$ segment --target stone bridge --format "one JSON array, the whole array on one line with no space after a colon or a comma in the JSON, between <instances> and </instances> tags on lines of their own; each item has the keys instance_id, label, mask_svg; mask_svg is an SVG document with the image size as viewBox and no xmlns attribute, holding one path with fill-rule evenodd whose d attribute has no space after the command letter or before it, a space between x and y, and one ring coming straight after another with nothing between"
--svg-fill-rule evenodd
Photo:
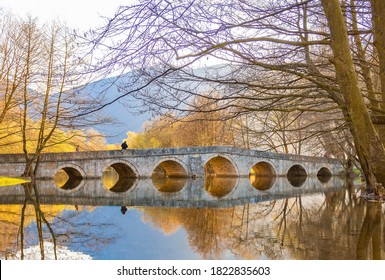
<instances>
[{"instance_id":1,"label":"stone bridge","mask_svg":"<svg viewBox=\"0 0 385 280\"><path fill-rule=\"evenodd\" d=\"M46 153L42 155L37 175L37 179L51 179L61 172L67 175L69 184L75 184L83 179L100 179L105 172L113 169L120 176L114 184L118 188L134 178L148 178L153 177L173 178L189 177L193 178L208 177L244 177L248 176L265 177L273 177L286 176L290 182L290 178L311 176L328 177L343 174L343 167L339 161L334 159L274 153L220 146L198 147L117 150L58 153ZM24 154L0 155L0 176L20 176L23 172L25 164Z\"/></svg>"}]
</instances>

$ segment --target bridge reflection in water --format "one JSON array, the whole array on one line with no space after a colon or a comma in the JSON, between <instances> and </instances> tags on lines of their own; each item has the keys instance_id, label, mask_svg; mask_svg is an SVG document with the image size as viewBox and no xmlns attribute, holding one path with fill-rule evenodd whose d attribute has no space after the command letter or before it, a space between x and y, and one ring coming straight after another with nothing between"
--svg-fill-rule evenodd
<instances>
[{"instance_id":1,"label":"bridge reflection in water","mask_svg":"<svg viewBox=\"0 0 385 280\"><path fill-rule=\"evenodd\" d=\"M41 239L52 243L54 236L58 246L65 246L77 252L83 252L97 259L180 259L198 258L219 259L223 258L252 259L266 258L277 259L334 259L377 258L382 259L385 255L383 238L384 234L384 216L381 205L361 203L354 194L353 189L345 186L345 182L339 177L310 177L298 176L297 181L291 178L252 175L248 178L232 177L228 178L211 176L195 180L181 177L175 178L156 176L150 179L138 179L126 184L117 185L119 178L106 172L103 180L82 180L75 188L57 178L60 189L52 180L38 181L33 184L0 188L0 206L3 219L1 224L5 233L0 248L0 259L13 255L20 250L20 240L24 240L24 249L35 246L38 239L34 223L47 225L38 227ZM194 253L185 255L186 249ZM130 208L121 206L140 206ZM89 205L102 207L85 207ZM48 225L51 230L48 234Z\"/></svg>"},{"instance_id":2,"label":"bridge reflection in water","mask_svg":"<svg viewBox=\"0 0 385 280\"><path fill-rule=\"evenodd\" d=\"M323 177L322 181L316 177L304 177L299 176L296 180L292 178L251 175L249 178L209 176L205 178L194 179L181 177L172 178L155 176L149 179L120 178L111 170L104 173L101 180L97 180L67 181L65 176L55 177L55 181L51 180L36 181L39 193L39 200L41 204L66 204L89 205L115 205L140 206L200 207L229 207L246 203L271 200L296 196L302 194L320 192L324 192L331 189L341 188L344 184L344 180L340 177L331 177L327 180ZM22 186L0 189L0 203L22 204L24 200L24 190Z\"/></svg>"}]
</instances>

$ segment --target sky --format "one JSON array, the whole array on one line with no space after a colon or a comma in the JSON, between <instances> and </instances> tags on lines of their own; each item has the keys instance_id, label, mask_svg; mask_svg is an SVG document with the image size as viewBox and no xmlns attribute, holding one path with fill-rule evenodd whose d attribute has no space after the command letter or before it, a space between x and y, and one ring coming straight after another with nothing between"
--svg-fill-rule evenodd
<instances>
[{"instance_id":1,"label":"sky","mask_svg":"<svg viewBox=\"0 0 385 280\"><path fill-rule=\"evenodd\" d=\"M120 6L129 5L137 0L0 0L0 9L11 12L12 14L24 17L28 15L38 18L41 24L58 19L70 28L76 29L84 32L96 27L104 26L106 21L103 17L111 18ZM129 123L124 123L106 126L106 125L93 127L107 136L107 143L119 143L122 139L127 138L126 131L141 131L143 122L148 119L148 114L137 116L133 116L126 107L117 101L113 106L106 106L105 113L120 120L124 119L129 120ZM115 97L118 92L116 86L110 88L110 94Z\"/></svg>"},{"instance_id":2,"label":"sky","mask_svg":"<svg viewBox=\"0 0 385 280\"><path fill-rule=\"evenodd\" d=\"M14 14L22 16L30 15L33 17L38 17L41 23L48 22L58 19L66 23L69 27L85 31L91 28L103 25L104 21L101 16L112 17L120 5L126 5L134 1L126 0L0 0L0 8L11 11Z\"/></svg>"}]
</instances>

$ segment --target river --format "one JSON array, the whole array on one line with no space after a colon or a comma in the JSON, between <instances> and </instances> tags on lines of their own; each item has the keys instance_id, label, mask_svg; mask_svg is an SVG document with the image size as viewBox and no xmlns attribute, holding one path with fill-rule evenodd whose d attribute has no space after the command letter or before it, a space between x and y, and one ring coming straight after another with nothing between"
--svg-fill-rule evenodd
<instances>
[{"instance_id":1,"label":"river","mask_svg":"<svg viewBox=\"0 0 385 280\"><path fill-rule=\"evenodd\" d=\"M0 259L53 259L70 259L129 260L168 259L313 259L385 259L384 210L381 203L360 201L355 187L340 177L334 177L324 180L317 178L302 178L292 181L282 178L209 178L192 180L183 178L154 180L148 179L132 180L117 188L108 179L76 181L74 187L51 181L38 181L28 184L0 188Z\"/></svg>"}]
</instances>

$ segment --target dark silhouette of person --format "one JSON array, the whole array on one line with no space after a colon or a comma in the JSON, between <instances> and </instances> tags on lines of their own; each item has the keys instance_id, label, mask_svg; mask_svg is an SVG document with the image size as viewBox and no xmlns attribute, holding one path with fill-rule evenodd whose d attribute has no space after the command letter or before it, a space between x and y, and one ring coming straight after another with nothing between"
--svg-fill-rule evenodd
<instances>
[{"instance_id":1,"label":"dark silhouette of person","mask_svg":"<svg viewBox=\"0 0 385 280\"><path fill-rule=\"evenodd\" d=\"M125 140L121 145L121 148L124 150L128 148L128 146Z\"/></svg>"},{"instance_id":2,"label":"dark silhouette of person","mask_svg":"<svg viewBox=\"0 0 385 280\"><path fill-rule=\"evenodd\" d=\"M124 216L127 211L127 207L125 206L121 206L121 212Z\"/></svg>"}]
</instances>

